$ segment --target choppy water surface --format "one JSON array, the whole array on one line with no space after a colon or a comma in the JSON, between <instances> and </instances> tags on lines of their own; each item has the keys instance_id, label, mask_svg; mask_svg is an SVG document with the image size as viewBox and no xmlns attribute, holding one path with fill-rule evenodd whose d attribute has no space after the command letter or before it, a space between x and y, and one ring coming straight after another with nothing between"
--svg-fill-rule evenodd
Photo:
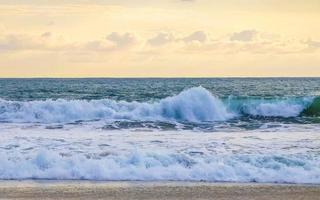
<instances>
[{"instance_id":1,"label":"choppy water surface","mask_svg":"<svg viewBox=\"0 0 320 200\"><path fill-rule=\"evenodd\" d=\"M103 180L175 180L261 182L320 183L320 78L274 78L272 79L0 79L0 132L1 136L0 151L1 156L0 179L80 179Z\"/></svg>"}]
</instances>

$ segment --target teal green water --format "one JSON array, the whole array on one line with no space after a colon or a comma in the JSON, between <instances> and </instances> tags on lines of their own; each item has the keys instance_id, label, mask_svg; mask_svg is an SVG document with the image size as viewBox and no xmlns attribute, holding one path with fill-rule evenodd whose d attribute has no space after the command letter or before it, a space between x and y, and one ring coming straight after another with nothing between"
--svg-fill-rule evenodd
<instances>
[{"instance_id":1,"label":"teal green water","mask_svg":"<svg viewBox=\"0 0 320 200\"><path fill-rule=\"evenodd\" d=\"M249 130L265 127L282 127L287 124L312 124L318 127L320 108L320 78L215 78L185 79L0 79L0 122L5 123L27 123L56 124L79 123L91 121L98 121L103 122L103 129L143 128L158 129L198 129L208 131L213 131L228 128L235 128Z\"/></svg>"},{"instance_id":2,"label":"teal green water","mask_svg":"<svg viewBox=\"0 0 320 200\"><path fill-rule=\"evenodd\" d=\"M131 101L145 101L164 98L168 96L176 95L183 90L188 88L202 86L217 96L223 98L227 98L231 96L243 98L254 98L295 97L320 96L320 78L228 78L207 78L191 79L187 78L185 79L0 79L0 98L8 100L29 101L35 100L56 99L60 98L65 99L109 99Z\"/></svg>"}]
</instances>

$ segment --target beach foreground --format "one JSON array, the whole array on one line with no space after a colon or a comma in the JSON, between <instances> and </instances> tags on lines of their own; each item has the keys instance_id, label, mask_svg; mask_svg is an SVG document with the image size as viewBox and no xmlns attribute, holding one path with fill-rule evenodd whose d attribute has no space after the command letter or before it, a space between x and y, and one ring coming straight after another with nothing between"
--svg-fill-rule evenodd
<instances>
[{"instance_id":1,"label":"beach foreground","mask_svg":"<svg viewBox=\"0 0 320 200\"><path fill-rule=\"evenodd\" d=\"M2 181L0 184L0 199L140 199L223 199L227 200L231 199L246 200L254 199L265 200L275 199L282 200L289 200L302 199L307 200L319 199L320 193L320 185L298 185L276 184L251 184L229 183L212 183L190 182L100 182L78 181Z\"/></svg>"}]
</instances>

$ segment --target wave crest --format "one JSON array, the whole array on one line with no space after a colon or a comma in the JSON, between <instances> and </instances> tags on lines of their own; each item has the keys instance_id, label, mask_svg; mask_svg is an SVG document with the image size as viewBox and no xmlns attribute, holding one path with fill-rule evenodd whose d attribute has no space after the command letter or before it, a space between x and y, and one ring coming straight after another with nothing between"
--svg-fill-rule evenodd
<instances>
[{"instance_id":1,"label":"wave crest","mask_svg":"<svg viewBox=\"0 0 320 200\"><path fill-rule=\"evenodd\" d=\"M24 102L0 100L0 120L10 122L28 122L51 123L65 123L77 121L104 120L112 120L163 121L179 121L202 122L225 121L235 117L243 115L269 117L295 117L301 115L304 111L310 107L314 111L314 107L318 108L318 104L312 107L314 98L306 98L269 99L271 100L250 98L242 99L236 99L222 100L216 97L203 87L196 87L183 91L175 96L165 98L155 102L137 102L115 101L110 99L94 100L66 100L62 99L54 100L36 101Z\"/></svg>"},{"instance_id":2,"label":"wave crest","mask_svg":"<svg viewBox=\"0 0 320 200\"><path fill-rule=\"evenodd\" d=\"M186 90L175 96L165 98L157 102L149 103L131 102L119 101L119 102L109 99L85 101L87 100L65 100L61 99L57 100L35 101L25 102L10 101L0 100L0 120L12 122L42 122L46 123L65 122L71 122L79 120L121 119L142 120L163 120L186 121L223 121L231 118L235 115L227 111L226 107L221 100L212 95L209 91L201 87L197 87Z\"/></svg>"},{"instance_id":3,"label":"wave crest","mask_svg":"<svg viewBox=\"0 0 320 200\"><path fill-rule=\"evenodd\" d=\"M309 103L309 100L294 101L286 100L278 100L276 101L254 101L246 103L242 106L241 111L245 114L253 116L272 117L286 117L284 118L300 116L300 114L305 108Z\"/></svg>"}]
</instances>

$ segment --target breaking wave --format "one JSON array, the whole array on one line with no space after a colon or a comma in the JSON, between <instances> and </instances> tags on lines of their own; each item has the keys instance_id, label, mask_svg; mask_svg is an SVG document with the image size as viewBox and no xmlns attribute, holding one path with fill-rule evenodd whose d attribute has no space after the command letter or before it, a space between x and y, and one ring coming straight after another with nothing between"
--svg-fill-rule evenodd
<instances>
[{"instance_id":1,"label":"breaking wave","mask_svg":"<svg viewBox=\"0 0 320 200\"><path fill-rule=\"evenodd\" d=\"M155 102L137 102L115 101L110 99L96 100L68 100L60 99L56 100L32 101L27 102L0 100L0 120L7 122L28 122L51 123L65 123L83 120L102 120L106 119L115 120L125 120L178 121L189 121L193 122L214 121L225 121L243 115L270 117L295 117L301 115L307 109L318 109L319 106L313 106L312 102L314 98L286 99L273 99L269 100L261 99L252 99L248 98L244 99L220 99L212 94L203 87L196 87L183 91L175 96L165 98ZM312 113L310 114L319 113L314 111L305 112L305 114Z\"/></svg>"},{"instance_id":2,"label":"breaking wave","mask_svg":"<svg viewBox=\"0 0 320 200\"><path fill-rule=\"evenodd\" d=\"M1 155L0 179L37 179L64 180L68 179L77 180L148 180L152 181L161 180L190 181L229 182L261 182L284 183L320 183L320 162L315 158L293 156L269 155L233 155L199 156L195 157L179 154L137 152L121 155L110 155L102 157L67 156L47 151L42 151L29 158L19 157L11 159L6 155Z\"/></svg>"},{"instance_id":3,"label":"breaking wave","mask_svg":"<svg viewBox=\"0 0 320 200\"><path fill-rule=\"evenodd\" d=\"M199 88L192 88L182 92L176 96L168 97L157 102L143 102L145 103L135 102L116 101L108 99L87 101L85 100L65 100L61 99L57 100L35 101L27 102L5 101L0 101L0 119L4 121L23 122L67 122L79 120L114 119L152 120L167 120L190 121L223 121L232 118L233 114L227 111L227 108L223 105L222 101L210 94L210 92L201 87Z\"/></svg>"}]
</instances>

